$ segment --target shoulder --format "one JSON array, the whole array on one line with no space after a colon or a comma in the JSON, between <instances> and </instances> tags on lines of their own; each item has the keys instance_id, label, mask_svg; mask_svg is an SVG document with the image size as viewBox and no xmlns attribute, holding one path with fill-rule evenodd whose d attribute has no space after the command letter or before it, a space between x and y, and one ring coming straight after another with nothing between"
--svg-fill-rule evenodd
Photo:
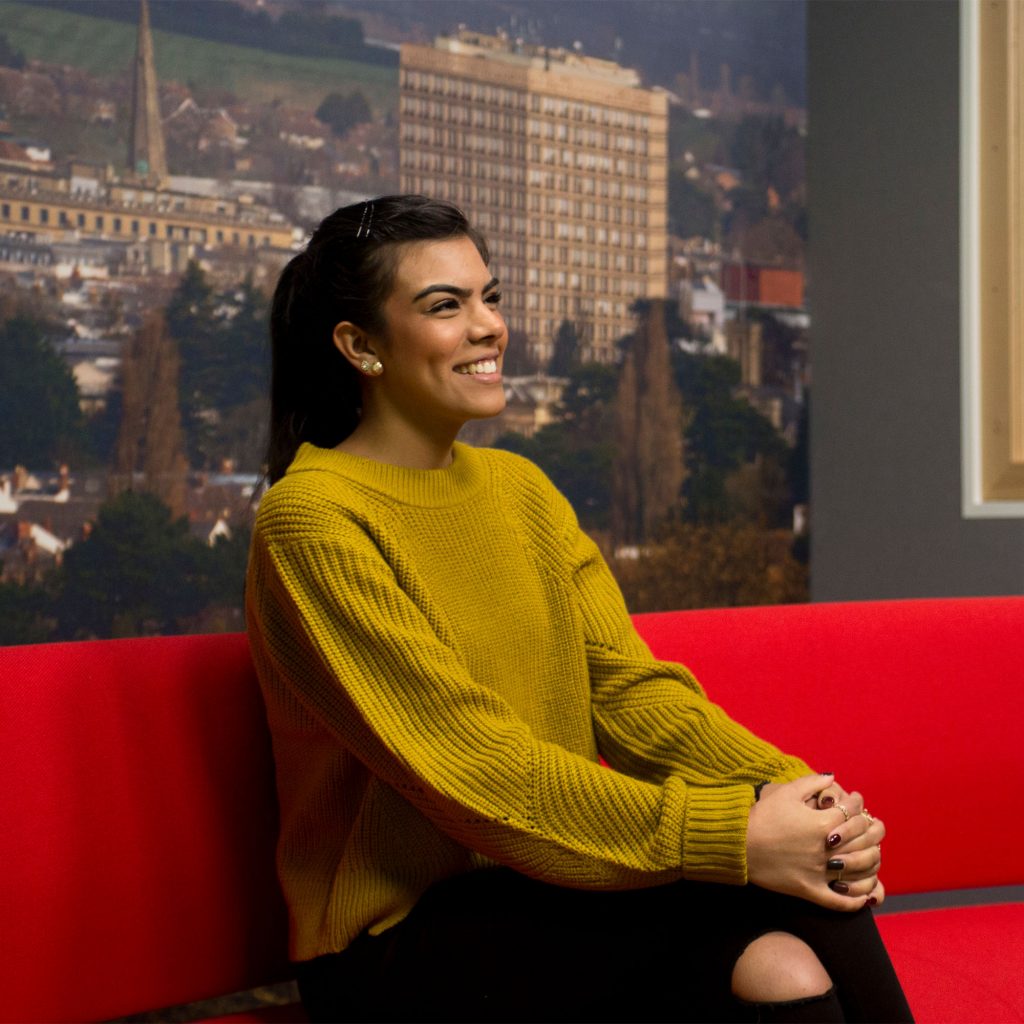
<instances>
[{"instance_id":1,"label":"shoulder","mask_svg":"<svg viewBox=\"0 0 1024 1024\"><path fill-rule=\"evenodd\" d=\"M387 512L373 496L340 474L314 465L290 470L267 490L261 499L256 513L255 532L265 539L279 540L328 534L336 536L350 526L360 531L360 524L365 520L380 519Z\"/></svg>"},{"instance_id":2,"label":"shoulder","mask_svg":"<svg viewBox=\"0 0 1024 1024\"><path fill-rule=\"evenodd\" d=\"M517 492L524 496L530 495L535 499L552 506L560 506L568 502L546 474L538 465L525 457L516 453L500 449L481 448L476 450L490 470L492 478L503 490Z\"/></svg>"},{"instance_id":3,"label":"shoulder","mask_svg":"<svg viewBox=\"0 0 1024 1024\"><path fill-rule=\"evenodd\" d=\"M574 511L570 503L540 467L528 459L516 453L497 449L478 449L480 454L488 463L495 486L507 508L528 524L551 539L563 539L575 533L578 527Z\"/></svg>"}]
</instances>

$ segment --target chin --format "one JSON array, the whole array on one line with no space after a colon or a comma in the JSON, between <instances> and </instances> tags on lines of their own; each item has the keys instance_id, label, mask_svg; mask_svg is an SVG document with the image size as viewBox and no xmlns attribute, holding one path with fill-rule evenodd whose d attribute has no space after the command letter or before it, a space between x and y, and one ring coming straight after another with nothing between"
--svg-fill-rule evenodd
<instances>
[{"instance_id":1,"label":"chin","mask_svg":"<svg viewBox=\"0 0 1024 1024\"><path fill-rule=\"evenodd\" d=\"M502 401L493 403L490 407L482 407L476 410L469 415L468 419L483 419L492 418L503 412L506 407L506 403L503 399Z\"/></svg>"}]
</instances>

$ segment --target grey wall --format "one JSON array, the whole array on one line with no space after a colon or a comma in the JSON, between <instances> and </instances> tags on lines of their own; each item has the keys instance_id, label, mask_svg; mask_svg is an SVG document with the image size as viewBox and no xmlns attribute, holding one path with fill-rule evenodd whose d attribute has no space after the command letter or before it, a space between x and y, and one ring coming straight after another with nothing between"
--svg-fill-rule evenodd
<instances>
[{"instance_id":1,"label":"grey wall","mask_svg":"<svg viewBox=\"0 0 1024 1024\"><path fill-rule=\"evenodd\" d=\"M1024 593L1024 520L965 520L961 516L959 361L958 142L959 9L949 0L810 0L808 11L809 101L808 169L813 376L811 418L812 599L825 600Z\"/></svg>"}]
</instances>

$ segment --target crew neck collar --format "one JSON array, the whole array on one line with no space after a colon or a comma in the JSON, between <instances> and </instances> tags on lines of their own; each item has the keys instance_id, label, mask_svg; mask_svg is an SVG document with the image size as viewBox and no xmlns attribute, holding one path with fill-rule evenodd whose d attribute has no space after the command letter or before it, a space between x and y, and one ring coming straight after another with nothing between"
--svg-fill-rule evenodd
<instances>
[{"instance_id":1,"label":"crew neck collar","mask_svg":"<svg viewBox=\"0 0 1024 1024\"><path fill-rule=\"evenodd\" d=\"M416 469L394 465L332 449L320 448L307 442L302 444L285 475L314 471L323 471L336 474L364 487L377 491L396 501L411 505L437 507L459 504L474 495L483 484L486 476L484 464L479 451L461 442L454 442L452 461L449 466L438 469Z\"/></svg>"}]
</instances>

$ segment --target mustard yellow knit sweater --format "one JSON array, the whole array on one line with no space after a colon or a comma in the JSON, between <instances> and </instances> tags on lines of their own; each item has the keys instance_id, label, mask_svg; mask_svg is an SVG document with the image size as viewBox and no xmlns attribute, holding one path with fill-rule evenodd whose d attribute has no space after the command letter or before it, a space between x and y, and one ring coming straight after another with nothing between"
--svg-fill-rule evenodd
<instances>
[{"instance_id":1,"label":"mustard yellow knit sweater","mask_svg":"<svg viewBox=\"0 0 1024 1024\"><path fill-rule=\"evenodd\" d=\"M563 886L600 889L641 887L687 878L738 884L746 882L745 836L754 782L797 778L810 770L727 718L681 665L656 661L634 631L615 582L594 544L581 532L569 505L535 465L513 454L458 445L450 469L411 471L304 444L287 473L261 501L253 539L247 589L248 628L273 736L281 809L279 871L291 915L291 955L299 960L342 949L365 927L377 933L403 919L430 884L455 874L498 863Z\"/></svg>"}]
</instances>

